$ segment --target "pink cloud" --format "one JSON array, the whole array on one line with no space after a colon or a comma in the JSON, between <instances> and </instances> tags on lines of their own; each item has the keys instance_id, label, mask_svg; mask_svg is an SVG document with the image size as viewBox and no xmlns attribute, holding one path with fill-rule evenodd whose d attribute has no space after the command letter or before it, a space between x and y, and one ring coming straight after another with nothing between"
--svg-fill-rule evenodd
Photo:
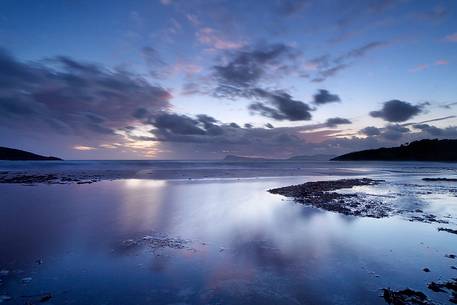
<instances>
[{"instance_id":1,"label":"pink cloud","mask_svg":"<svg viewBox=\"0 0 457 305\"><path fill-rule=\"evenodd\" d=\"M191 14L187 14L186 17L191 24L196 27L198 27L200 25L200 21L198 17L195 15Z\"/></svg>"},{"instance_id":2,"label":"pink cloud","mask_svg":"<svg viewBox=\"0 0 457 305\"><path fill-rule=\"evenodd\" d=\"M183 62L178 62L172 66L170 70L172 70L169 72L176 73L184 73L190 76L191 75L196 74L202 71L203 68L200 66L195 64Z\"/></svg>"},{"instance_id":3,"label":"pink cloud","mask_svg":"<svg viewBox=\"0 0 457 305\"><path fill-rule=\"evenodd\" d=\"M427 64L420 64L411 69L409 71L414 73L417 72L422 71L428 68L430 66Z\"/></svg>"},{"instance_id":4,"label":"pink cloud","mask_svg":"<svg viewBox=\"0 0 457 305\"><path fill-rule=\"evenodd\" d=\"M220 33L212 28L206 27L199 30L196 34L198 41L203 44L207 45L215 49L225 50L226 49L237 49L243 46L243 43L237 41L233 41L225 39L226 38L221 37Z\"/></svg>"},{"instance_id":5,"label":"pink cloud","mask_svg":"<svg viewBox=\"0 0 457 305\"><path fill-rule=\"evenodd\" d=\"M457 42L457 32L454 33L449 35L445 37L445 40L451 42Z\"/></svg>"},{"instance_id":6,"label":"pink cloud","mask_svg":"<svg viewBox=\"0 0 457 305\"><path fill-rule=\"evenodd\" d=\"M435 64L436 65L447 65L449 62L448 61L443 59L440 59L436 61Z\"/></svg>"}]
</instances>

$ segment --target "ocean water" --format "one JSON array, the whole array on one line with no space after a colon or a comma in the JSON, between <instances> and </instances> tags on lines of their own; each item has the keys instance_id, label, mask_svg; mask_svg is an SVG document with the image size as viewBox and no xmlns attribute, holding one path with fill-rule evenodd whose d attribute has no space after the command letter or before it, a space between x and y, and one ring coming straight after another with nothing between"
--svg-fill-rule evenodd
<instances>
[{"instance_id":1,"label":"ocean water","mask_svg":"<svg viewBox=\"0 0 457 305\"><path fill-rule=\"evenodd\" d=\"M113 178L171 179L206 178L227 178L260 177L309 176L335 175L339 176L385 174L395 173L402 174L416 173L420 175L455 175L457 171L457 163L423 162L373 162L311 161L266 161L244 162L210 161L150 161L146 160L118 161L105 160L89 161L69 161L0 161L0 172L20 172L36 174L63 173L74 175L96 175L106 179Z\"/></svg>"},{"instance_id":2,"label":"ocean water","mask_svg":"<svg viewBox=\"0 0 457 305\"><path fill-rule=\"evenodd\" d=\"M457 205L457 182L424 182L423 177L456 177L456 164L437 163L265 162L239 163L220 162L120 161L66 161L62 162L0 162L0 172L98 174L102 181L92 184L36 185L0 184L0 271L0 296L10 296L9 304L39 303L43 295L51 294L50 304L386 304L381 296L381 288L403 289L407 287L424 292L432 301L449 304L449 294L431 292L426 285L431 281L444 281L457 277L457 260L444 256L457 253L457 235L437 230L440 226L456 229ZM311 181L347 178L364 177L387 180L382 186L359 187L353 191L375 195L401 206L413 206L447 219L447 224L410 221L401 215L379 219L348 216L313 208L267 192L267 189ZM426 266L431 272L422 271Z\"/></svg>"}]
</instances>

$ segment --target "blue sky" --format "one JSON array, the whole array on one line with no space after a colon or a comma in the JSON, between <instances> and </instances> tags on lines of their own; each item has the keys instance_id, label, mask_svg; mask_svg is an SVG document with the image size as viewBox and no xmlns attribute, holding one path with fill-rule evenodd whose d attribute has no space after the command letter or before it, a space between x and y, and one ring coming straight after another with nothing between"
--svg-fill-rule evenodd
<instances>
[{"instance_id":1,"label":"blue sky","mask_svg":"<svg viewBox=\"0 0 457 305\"><path fill-rule=\"evenodd\" d=\"M456 102L457 64L457 3L453 1L390 0L353 1L272 0L266 1L190 0L122 1L5 1L0 2L0 145L14 147L75 159L194 159L220 158L227 154L254 156L286 157L297 154L337 154L358 149L395 145L421 138L457 138ZM366 132L366 127L377 128L375 134ZM320 98L326 102L315 103Z\"/></svg>"}]
</instances>

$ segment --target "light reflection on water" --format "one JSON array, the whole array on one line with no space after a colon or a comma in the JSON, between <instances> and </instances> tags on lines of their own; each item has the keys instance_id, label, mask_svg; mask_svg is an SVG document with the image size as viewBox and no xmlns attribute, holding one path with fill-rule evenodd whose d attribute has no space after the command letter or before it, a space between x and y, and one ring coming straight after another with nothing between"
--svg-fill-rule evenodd
<instances>
[{"instance_id":1,"label":"light reflection on water","mask_svg":"<svg viewBox=\"0 0 457 305\"><path fill-rule=\"evenodd\" d=\"M456 236L436 230L437 225L406 221L398 217L383 219L358 218L326 212L297 204L265 191L270 188L300 183L306 180L324 180L329 177L322 177L194 181L124 180L84 185L44 185L29 187L14 185L0 185L1 198L0 213L0 268L13 271L0 288L0 293L13 296L12 304L24 304L22 296L51 291L56 304L174 304L384 304L378 289L386 287L401 288L411 287L429 293L425 287L428 281L456 277L455 271L448 268L454 262L443 255L457 252ZM147 247L135 247L126 251L118 251L119 245L126 239L140 239L155 232L190 241L189 249L160 249L152 251ZM431 202L434 209L455 212L455 199L443 193L407 199ZM385 194L404 192L409 189L398 185L378 192ZM29 276L34 278L30 284L22 284L20 279ZM434 299L446 302L445 295L430 294ZM403 182L418 179L399 176L396 181ZM423 266L432 269L430 274L422 272ZM40 266L34 261L44 259Z\"/></svg>"}]
</instances>

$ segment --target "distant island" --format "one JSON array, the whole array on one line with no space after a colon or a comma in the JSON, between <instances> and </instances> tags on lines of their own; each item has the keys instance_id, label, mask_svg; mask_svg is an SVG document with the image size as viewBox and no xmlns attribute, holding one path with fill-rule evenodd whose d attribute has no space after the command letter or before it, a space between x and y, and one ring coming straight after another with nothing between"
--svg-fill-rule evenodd
<instances>
[{"instance_id":1,"label":"distant island","mask_svg":"<svg viewBox=\"0 0 457 305\"><path fill-rule=\"evenodd\" d=\"M446 139L442 140L435 139L431 140L428 139L416 141L402 145L399 147L383 148L359 151L346 154L333 158L332 161L418 161L457 162L457 140Z\"/></svg>"},{"instance_id":2,"label":"distant island","mask_svg":"<svg viewBox=\"0 0 457 305\"><path fill-rule=\"evenodd\" d=\"M295 156L285 159L262 158L260 157L249 157L233 155L228 155L223 159L224 161L237 162L269 161L327 161L334 157L334 155L327 155L321 154L319 155L303 155Z\"/></svg>"},{"instance_id":3,"label":"distant island","mask_svg":"<svg viewBox=\"0 0 457 305\"><path fill-rule=\"evenodd\" d=\"M49 156L43 156L29 152L21 150L4 147L0 147L0 160L21 161L33 161L31 160L40 161L59 160L63 160L62 159L55 157Z\"/></svg>"}]
</instances>

